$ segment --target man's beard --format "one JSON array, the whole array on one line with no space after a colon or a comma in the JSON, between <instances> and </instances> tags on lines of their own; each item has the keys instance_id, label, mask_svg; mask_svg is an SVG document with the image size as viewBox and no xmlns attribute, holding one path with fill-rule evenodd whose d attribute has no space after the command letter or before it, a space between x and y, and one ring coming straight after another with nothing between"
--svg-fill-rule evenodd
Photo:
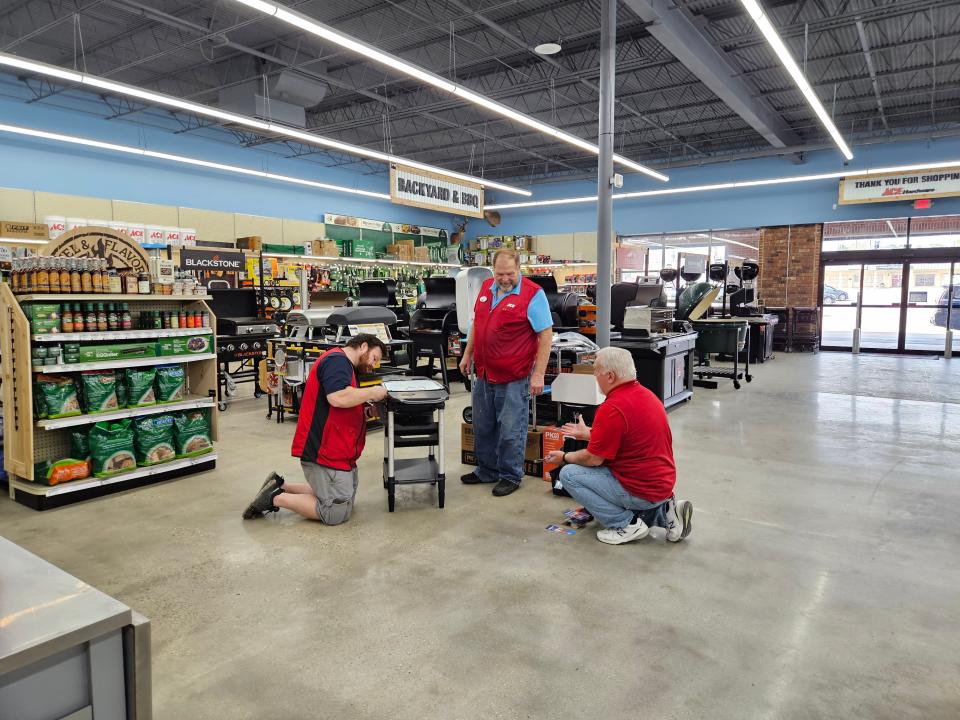
<instances>
[{"instance_id":1,"label":"man's beard","mask_svg":"<svg viewBox=\"0 0 960 720\"><path fill-rule=\"evenodd\" d=\"M370 360L370 351L367 351L358 359L357 368L360 374L369 374L374 371L374 367Z\"/></svg>"},{"instance_id":2,"label":"man's beard","mask_svg":"<svg viewBox=\"0 0 960 720\"><path fill-rule=\"evenodd\" d=\"M510 281L498 281L497 285L499 289L503 292L509 292L515 289L516 284Z\"/></svg>"}]
</instances>

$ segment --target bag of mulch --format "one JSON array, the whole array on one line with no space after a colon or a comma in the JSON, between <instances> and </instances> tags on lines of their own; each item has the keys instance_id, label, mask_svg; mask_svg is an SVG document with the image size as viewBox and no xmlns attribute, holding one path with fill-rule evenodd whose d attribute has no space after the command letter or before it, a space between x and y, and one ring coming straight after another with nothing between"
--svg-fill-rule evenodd
<instances>
[{"instance_id":1,"label":"bag of mulch","mask_svg":"<svg viewBox=\"0 0 960 720\"><path fill-rule=\"evenodd\" d=\"M104 422L96 423L91 429L88 436L89 447L92 461L92 469L94 476L103 477L131 470L136 468L136 459L134 453L134 433L131 420L125 419L114 422Z\"/></svg>"},{"instance_id":2,"label":"bag of mulch","mask_svg":"<svg viewBox=\"0 0 960 720\"><path fill-rule=\"evenodd\" d=\"M43 461L34 464L34 481L51 486L74 480L83 479L89 476L90 472L89 461L71 458L66 458L58 461Z\"/></svg>"},{"instance_id":3,"label":"bag of mulch","mask_svg":"<svg viewBox=\"0 0 960 720\"><path fill-rule=\"evenodd\" d=\"M156 404L156 397L154 389L154 382L156 374L155 368L126 368L125 373L125 380L127 399L126 406L131 408L152 405Z\"/></svg>"},{"instance_id":4,"label":"bag of mulch","mask_svg":"<svg viewBox=\"0 0 960 720\"><path fill-rule=\"evenodd\" d=\"M174 446L174 418L170 415L154 415L138 418L134 422L135 437L134 442L134 447L137 464L141 466L148 466L169 461L175 458L176 454Z\"/></svg>"},{"instance_id":5,"label":"bag of mulch","mask_svg":"<svg viewBox=\"0 0 960 720\"><path fill-rule=\"evenodd\" d=\"M203 409L187 411L174 415L174 438L177 457L188 457L203 454L212 450L213 446L210 431L209 409Z\"/></svg>"},{"instance_id":6,"label":"bag of mulch","mask_svg":"<svg viewBox=\"0 0 960 720\"><path fill-rule=\"evenodd\" d=\"M185 389L185 375L183 366L179 364L156 366L156 400L161 403L177 401L184 399Z\"/></svg>"},{"instance_id":7,"label":"bag of mulch","mask_svg":"<svg viewBox=\"0 0 960 720\"><path fill-rule=\"evenodd\" d=\"M83 371L80 376L83 392L84 408L87 413L98 413L119 408L116 390L116 374L112 371Z\"/></svg>"},{"instance_id":8,"label":"bag of mulch","mask_svg":"<svg viewBox=\"0 0 960 720\"><path fill-rule=\"evenodd\" d=\"M43 400L47 418L57 418L78 415L82 414L76 386L73 379L67 376L41 374L37 378L37 384L39 393Z\"/></svg>"},{"instance_id":9,"label":"bag of mulch","mask_svg":"<svg viewBox=\"0 0 960 720\"><path fill-rule=\"evenodd\" d=\"M122 368L114 371L115 377L115 389L118 403L118 407L123 408L127 407L127 392L125 378Z\"/></svg>"},{"instance_id":10,"label":"bag of mulch","mask_svg":"<svg viewBox=\"0 0 960 720\"><path fill-rule=\"evenodd\" d=\"M83 459L90 459L90 453L88 434L87 429L73 430L70 437L71 457Z\"/></svg>"}]
</instances>

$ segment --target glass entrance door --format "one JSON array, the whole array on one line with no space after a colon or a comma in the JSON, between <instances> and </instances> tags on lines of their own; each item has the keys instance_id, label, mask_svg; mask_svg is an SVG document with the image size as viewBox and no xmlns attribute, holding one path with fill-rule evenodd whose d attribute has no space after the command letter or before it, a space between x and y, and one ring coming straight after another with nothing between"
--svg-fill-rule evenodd
<instances>
[{"instance_id":1,"label":"glass entrance door","mask_svg":"<svg viewBox=\"0 0 960 720\"><path fill-rule=\"evenodd\" d=\"M858 301L860 294L862 274L862 264L830 264L825 266L823 290L821 299L822 315L821 345L837 349L852 349L854 330L859 326L858 319L859 314Z\"/></svg>"},{"instance_id":2,"label":"glass entrance door","mask_svg":"<svg viewBox=\"0 0 960 720\"><path fill-rule=\"evenodd\" d=\"M901 337L901 322L903 286L903 279L905 275L905 265L899 262L892 264L862 264L863 279L860 309L860 326L861 330L860 345L861 350L895 351L902 348Z\"/></svg>"},{"instance_id":3,"label":"glass entrance door","mask_svg":"<svg viewBox=\"0 0 960 720\"><path fill-rule=\"evenodd\" d=\"M958 305L960 301L956 293L954 263L948 262L920 262L910 261L909 266L909 281L906 314L904 350L920 350L942 352L945 348L946 331L949 323L955 335L960 335L960 315Z\"/></svg>"}]
</instances>

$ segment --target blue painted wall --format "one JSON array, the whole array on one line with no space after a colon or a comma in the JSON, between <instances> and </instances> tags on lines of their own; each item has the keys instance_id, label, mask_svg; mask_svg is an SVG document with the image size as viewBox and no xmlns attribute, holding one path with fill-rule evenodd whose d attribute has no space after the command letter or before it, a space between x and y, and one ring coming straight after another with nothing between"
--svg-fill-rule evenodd
<instances>
[{"instance_id":1,"label":"blue painted wall","mask_svg":"<svg viewBox=\"0 0 960 720\"><path fill-rule=\"evenodd\" d=\"M619 234L740 228L846 220L928 215L960 214L960 198L934 199L934 208L924 211L914 210L910 202L880 203L850 206L835 206L838 195L837 179L761 188L749 188L657 197L619 200L614 202L614 229ZM846 171L905 164L960 160L960 139L941 139L933 141L858 146L854 148L855 158L845 167L840 152L825 151L808 154L805 164L795 165L786 159L772 158L694 168L679 168L668 171L670 183L662 184L635 174L625 176L624 192L728 182L732 181ZM597 230L597 204L501 210L502 222L492 233L533 235ZM545 199L596 195L596 182L570 182L536 186L533 199ZM471 225L469 236L487 232L476 223ZM496 201L507 203L517 201L500 193Z\"/></svg>"},{"instance_id":2,"label":"blue painted wall","mask_svg":"<svg viewBox=\"0 0 960 720\"><path fill-rule=\"evenodd\" d=\"M194 168L177 163L139 158L127 154L70 145L0 132L0 186L67 194L322 222L322 214L327 212L451 229L451 215L395 205L388 201L246 177L212 169ZM173 134L166 130L120 121L109 121L55 107L0 99L0 123L22 126L176 154L356 188L388 193L388 179L337 168L326 168L301 160L286 159L255 148L246 149L190 133ZM150 117L150 123L163 122L163 117Z\"/></svg>"}]
</instances>

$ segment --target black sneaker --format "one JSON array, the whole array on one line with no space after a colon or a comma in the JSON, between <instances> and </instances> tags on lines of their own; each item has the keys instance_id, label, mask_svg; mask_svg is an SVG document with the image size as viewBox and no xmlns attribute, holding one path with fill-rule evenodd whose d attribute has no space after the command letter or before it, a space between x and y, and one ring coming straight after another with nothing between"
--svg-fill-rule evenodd
<instances>
[{"instance_id":1,"label":"black sneaker","mask_svg":"<svg viewBox=\"0 0 960 720\"><path fill-rule=\"evenodd\" d=\"M507 496L517 490L520 486L519 484L507 479L500 479L492 491L492 495L499 497Z\"/></svg>"},{"instance_id":2,"label":"black sneaker","mask_svg":"<svg viewBox=\"0 0 960 720\"><path fill-rule=\"evenodd\" d=\"M469 473L461 476L461 482L468 485L488 483L494 481L488 481L484 480L478 475L474 471Z\"/></svg>"},{"instance_id":3,"label":"black sneaker","mask_svg":"<svg viewBox=\"0 0 960 720\"><path fill-rule=\"evenodd\" d=\"M282 476L275 472L270 472L266 478L260 489L261 491L270 486L280 489L282 489L285 480Z\"/></svg>"},{"instance_id":4,"label":"black sneaker","mask_svg":"<svg viewBox=\"0 0 960 720\"><path fill-rule=\"evenodd\" d=\"M259 517L268 512L275 512L279 509L273 505L273 498L283 492L270 477L271 482L265 483L249 506L244 511L242 515L243 519L251 519Z\"/></svg>"}]
</instances>

